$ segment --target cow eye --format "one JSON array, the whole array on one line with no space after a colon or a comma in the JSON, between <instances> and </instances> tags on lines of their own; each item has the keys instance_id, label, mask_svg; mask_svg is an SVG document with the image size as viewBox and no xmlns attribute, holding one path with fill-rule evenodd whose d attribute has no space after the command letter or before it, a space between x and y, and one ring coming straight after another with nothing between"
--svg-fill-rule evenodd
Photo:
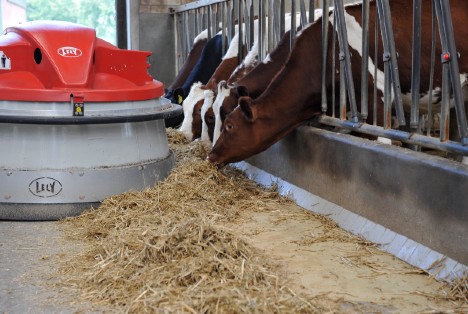
<instances>
[{"instance_id":1,"label":"cow eye","mask_svg":"<svg viewBox=\"0 0 468 314\"><path fill-rule=\"evenodd\" d=\"M230 131L233 127L232 124L228 123L228 125L227 123L225 127L226 131Z\"/></svg>"}]
</instances>

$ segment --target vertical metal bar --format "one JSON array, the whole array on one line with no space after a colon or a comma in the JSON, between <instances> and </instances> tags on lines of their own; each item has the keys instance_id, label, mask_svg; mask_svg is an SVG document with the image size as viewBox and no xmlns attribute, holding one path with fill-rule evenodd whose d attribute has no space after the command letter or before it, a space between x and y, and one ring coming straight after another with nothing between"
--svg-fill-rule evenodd
<instances>
[{"instance_id":1,"label":"vertical metal bar","mask_svg":"<svg viewBox=\"0 0 468 314\"><path fill-rule=\"evenodd\" d=\"M428 109L428 114L427 118L428 120L427 131L427 135L430 136L431 134L431 130L433 126L433 115L432 111L433 99L433 91L434 73L435 61L436 43L437 39L436 34L436 23L435 0L432 0L432 22L431 29L432 27L431 36L432 39L431 44L431 50L430 69L429 88L428 105L427 103Z\"/></svg>"},{"instance_id":2,"label":"vertical metal bar","mask_svg":"<svg viewBox=\"0 0 468 314\"><path fill-rule=\"evenodd\" d=\"M189 23L189 11L186 11L185 13L184 26L185 24L186 33L185 48L184 57L184 61L185 61L187 57L191 47L191 37Z\"/></svg>"},{"instance_id":3,"label":"vertical metal bar","mask_svg":"<svg viewBox=\"0 0 468 314\"><path fill-rule=\"evenodd\" d=\"M234 37L235 29L235 10L234 1L231 1L229 2L228 3L228 40L230 43L233 37Z\"/></svg>"},{"instance_id":4,"label":"vertical metal bar","mask_svg":"<svg viewBox=\"0 0 468 314\"><path fill-rule=\"evenodd\" d=\"M208 29L207 30L207 38L209 41L212 37L212 34L210 25L207 21L209 20L209 14L207 14L207 8L206 6L202 8L202 17L204 28Z\"/></svg>"},{"instance_id":5,"label":"vertical metal bar","mask_svg":"<svg viewBox=\"0 0 468 314\"><path fill-rule=\"evenodd\" d=\"M182 54L182 45L183 32L182 25L181 14L176 14L176 24L177 28L176 31L177 35L177 39L176 43L177 43L176 51L177 55L177 71L179 71L183 63Z\"/></svg>"},{"instance_id":6,"label":"vertical metal bar","mask_svg":"<svg viewBox=\"0 0 468 314\"><path fill-rule=\"evenodd\" d=\"M301 25L301 29L302 29L308 24L307 17L306 8L304 0L300 0L300 9Z\"/></svg>"},{"instance_id":7,"label":"vertical metal bar","mask_svg":"<svg viewBox=\"0 0 468 314\"><path fill-rule=\"evenodd\" d=\"M270 0L268 3L268 20L267 27L268 41L267 52L270 53L274 48L274 26L273 28L274 22L274 0Z\"/></svg>"},{"instance_id":8,"label":"vertical metal bar","mask_svg":"<svg viewBox=\"0 0 468 314\"><path fill-rule=\"evenodd\" d=\"M199 33L198 18L198 11L196 8L194 11L193 26L193 28L195 32L195 36L197 36L200 32Z\"/></svg>"},{"instance_id":9,"label":"vertical metal bar","mask_svg":"<svg viewBox=\"0 0 468 314\"><path fill-rule=\"evenodd\" d=\"M276 46L279 41L281 37L281 5L279 1L274 1L275 9L274 7L275 22L274 29L275 27L274 40L274 46Z\"/></svg>"},{"instance_id":10,"label":"vertical metal bar","mask_svg":"<svg viewBox=\"0 0 468 314\"><path fill-rule=\"evenodd\" d=\"M293 45L296 34L296 0L291 0L291 19L290 24L291 22L290 33L290 49L292 50Z\"/></svg>"},{"instance_id":11,"label":"vertical metal bar","mask_svg":"<svg viewBox=\"0 0 468 314\"><path fill-rule=\"evenodd\" d=\"M309 23L310 23L314 22L315 18L315 0L309 0Z\"/></svg>"},{"instance_id":12,"label":"vertical metal bar","mask_svg":"<svg viewBox=\"0 0 468 314\"><path fill-rule=\"evenodd\" d=\"M413 37L412 60L412 85L411 89L412 93L412 101L411 106L410 125L411 129L416 130L419 126L419 110L420 88L420 72L421 63L420 65L421 53L421 0L413 0Z\"/></svg>"},{"instance_id":13,"label":"vertical metal bar","mask_svg":"<svg viewBox=\"0 0 468 314\"><path fill-rule=\"evenodd\" d=\"M339 38L340 51L339 56L340 65L339 76L339 118L343 120L347 120L346 91L346 82L345 73L344 54L342 50L342 46L341 43L343 39ZM336 33L339 33L339 28L341 27L339 17L336 10L338 5L339 5L336 0L334 0L334 9L333 18L334 22L333 35L333 51L335 51Z\"/></svg>"},{"instance_id":14,"label":"vertical metal bar","mask_svg":"<svg viewBox=\"0 0 468 314\"><path fill-rule=\"evenodd\" d=\"M369 59L369 27L370 5L370 0L363 0L362 9L362 48L361 71L361 117L362 121L366 121L368 117L368 92L368 81Z\"/></svg>"},{"instance_id":15,"label":"vertical metal bar","mask_svg":"<svg viewBox=\"0 0 468 314\"><path fill-rule=\"evenodd\" d=\"M333 23L332 34L332 46L331 50L332 56L332 65L331 69L332 69L331 73L332 89L331 97L332 115L334 117L336 117L336 77L336 70L335 72L336 66L336 23ZM342 90L341 85L343 83L341 80L341 73L343 72L341 68L340 69L340 93L339 104L342 98L346 100L346 98L342 96L342 91L346 92L345 91L345 84Z\"/></svg>"},{"instance_id":16,"label":"vertical metal bar","mask_svg":"<svg viewBox=\"0 0 468 314\"><path fill-rule=\"evenodd\" d=\"M328 46L328 33L329 13L328 15L329 9L329 0L322 0L322 54L321 59L322 65L321 82L322 86L321 99L321 108L323 113L326 113L327 109L327 101L326 78L326 69Z\"/></svg>"},{"instance_id":17,"label":"vertical metal bar","mask_svg":"<svg viewBox=\"0 0 468 314\"><path fill-rule=\"evenodd\" d=\"M446 53L448 48L447 45L447 39L444 28L443 21L441 5L439 0L435 0L434 2L436 14L438 22L439 32L441 42L442 52L441 58L442 66L442 85L441 96L440 131L440 141L446 141L449 139L450 117L450 94L451 90L450 85L450 69L447 60L444 60L444 53Z\"/></svg>"},{"instance_id":18,"label":"vertical metal bar","mask_svg":"<svg viewBox=\"0 0 468 314\"><path fill-rule=\"evenodd\" d=\"M207 26L209 30L209 34L212 36L208 36L211 38L215 36L216 34L216 32L213 32L212 21L212 9L211 5L208 5L207 8Z\"/></svg>"},{"instance_id":19,"label":"vertical metal bar","mask_svg":"<svg viewBox=\"0 0 468 314\"><path fill-rule=\"evenodd\" d=\"M280 17L279 15L280 21L280 32L279 36L280 38L284 35L285 31L285 12L286 14L285 7L285 0L280 0Z\"/></svg>"},{"instance_id":20,"label":"vertical metal bar","mask_svg":"<svg viewBox=\"0 0 468 314\"><path fill-rule=\"evenodd\" d=\"M264 2L260 0L258 6L258 14L259 18L258 29L258 61L261 62L263 61L263 54L264 48L263 50L264 39L264 35L265 17L265 13Z\"/></svg>"},{"instance_id":21,"label":"vertical metal bar","mask_svg":"<svg viewBox=\"0 0 468 314\"><path fill-rule=\"evenodd\" d=\"M226 32L227 34L226 25L226 2L222 2L221 5L221 15L220 17L221 21L222 39L222 49L223 56L226 52L227 46L226 40L227 40Z\"/></svg>"},{"instance_id":22,"label":"vertical metal bar","mask_svg":"<svg viewBox=\"0 0 468 314\"><path fill-rule=\"evenodd\" d=\"M440 1L441 11L445 34L447 42L447 47L448 57L444 53L444 58L449 64L453 95L455 103L455 108L458 128L461 139L462 145L468 145L468 127L465 113L463 93L461 87L461 83L459 74L458 53L456 49L452 19L450 9L450 5L449 0Z\"/></svg>"},{"instance_id":23,"label":"vertical metal bar","mask_svg":"<svg viewBox=\"0 0 468 314\"><path fill-rule=\"evenodd\" d=\"M391 65L388 67L391 72L392 84L393 88L396 113L399 124L402 126L406 125L406 120L405 122L403 107L400 84L397 59L396 54L394 37L392 28L392 24L389 0L377 0L377 3L379 11L381 26L382 37L383 41L384 49L388 55L389 61Z\"/></svg>"},{"instance_id":24,"label":"vertical metal bar","mask_svg":"<svg viewBox=\"0 0 468 314\"><path fill-rule=\"evenodd\" d=\"M355 122L359 121L354 87L354 83L352 74L350 54L349 50L345 19L344 14L344 9L343 0L335 0L335 16L337 17L337 21L338 39L340 47L340 60L344 67L344 72L351 112L351 120Z\"/></svg>"},{"instance_id":25,"label":"vertical metal bar","mask_svg":"<svg viewBox=\"0 0 468 314\"><path fill-rule=\"evenodd\" d=\"M244 56L243 53L243 27L243 17L242 19L243 13L242 14L243 8L243 0L238 0L238 35L239 39L238 54L238 61L240 65L241 61L241 59L242 61Z\"/></svg>"},{"instance_id":26,"label":"vertical metal bar","mask_svg":"<svg viewBox=\"0 0 468 314\"><path fill-rule=\"evenodd\" d=\"M245 29L244 27L245 41L245 46L248 48L250 41L250 26L249 9L249 1L251 0L245 0L244 7L244 21Z\"/></svg>"},{"instance_id":27,"label":"vertical metal bar","mask_svg":"<svg viewBox=\"0 0 468 314\"><path fill-rule=\"evenodd\" d=\"M249 8L248 12L249 26L249 34L248 49L250 52L250 49L253 45L254 40L255 36L254 31L254 19L255 15L254 10L254 5L253 0L250 0Z\"/></svg>"},{"instance_id":28,"label":"vertical metal bar","mask_svg":"<svg viewBox=\"0 0 468 314\"><path fill-rule=\"evenodd\" d=\"M381 29L383 47L384 47L383 57L384 69L384 117L384 128L388 129L391 128L391 76L391 59L388 45L387 30L384 19L385 19L383 6L381 1L377 0L377 5L379 18L381 25L380 29Z\"/></svg>"},{"instance_id":29,"label":"vertical metal bar","mask_svg":"<svg viewBox=\"0 0 468 314\"><path fill-rule=\"evenodd\" d=\"M374 30L374 62L375 64L374 69L374 73L373 96L373 125L377 125L377 115L378 95L377 85L378 79L378 45L379 35L378 37L379 31L379 22L378 9L376 5L374 16L375 21Z\"/></svg>"},{"instance_id":30,"label":"vertical metal bar","mask_svg":"<svg viewBox=\"0 0 468 314\"><path fill-rule=\"evenodd\" d=\"M391 72L391 66L390 59L385 56L384 57L384 77L385 75L384 84L384 128L388 129L391 128L391 100L392 102L391 95L392 90L391 87L391 75L390 70Z\"/></svg>"}]
</instances>

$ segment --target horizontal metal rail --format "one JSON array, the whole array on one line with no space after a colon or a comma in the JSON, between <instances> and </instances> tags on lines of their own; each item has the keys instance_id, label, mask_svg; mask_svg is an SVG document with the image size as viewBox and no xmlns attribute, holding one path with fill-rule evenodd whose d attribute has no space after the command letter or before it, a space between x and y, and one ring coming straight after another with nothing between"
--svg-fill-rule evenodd
<instances>
[{"instance_id":1,"label":"horizontal metal rail","mask_svg":"<svg viewBox=\"0 0 468 314\"><path fill-rule=\"evenodd\" d=\"M347 120L343 120L323 115L320 117L319 122L329 126L345 128L359 133L381 137L383 137L413 145L418 145L437 150L459 154L468 155L468 146L465 146L458 142L448 140L442 142L439 138L426 136L421 134L407 132L394 129L387 129L382 127L359 122L354 122Z\"/></svg>"},{"instance_id":2,"label":"horizontal metal rail","mask_svg":"<svg viewBox=\"0 0 468 314\"><path fill-rule=\"evenodd\" d=\"M175 7L170 9L171 14L184 12L187 11L197 9L201 7L202 7L219 3L228 2L233 1L231 0L198 0L200 1L195 1L187 4L181 5Z\"/></svg>"}]
</instances>

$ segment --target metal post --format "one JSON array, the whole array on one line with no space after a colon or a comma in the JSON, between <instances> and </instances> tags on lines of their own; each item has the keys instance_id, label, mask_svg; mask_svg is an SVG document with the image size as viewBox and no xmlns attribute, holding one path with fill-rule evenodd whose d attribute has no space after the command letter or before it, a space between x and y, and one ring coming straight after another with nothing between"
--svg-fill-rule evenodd
<instances>
[{"instance_id":1,"label":"metal post","mask_svg":"<svg viewBox=\"0 0 468 314\"><path fill-rule=\"evenodd\" d=\"M255 17L254 6L253 0L250 0L249 15L249 32L250 36L248 49L250 52L250 49L253 45L255 37L254 21Z\"/></svg>"},{"instance_id":2,"label":"metal post","mask_svg":"<svg viewBox=\"0 0 468 314\"><path fill-rule=\"evenodd\" d=\"M314 22L315 16L315 0L309 0L309 23L310 23Z\"/></svg>"},{"instance_id":3,"label":"metal post","mask_svg":"<svg viewBox=\"0 0 468 314\"><path fill-rule=\"evenodd\" d=\"M348 97L350 105L351 113L353 122L357 122L359 121L357 109L353 78L352 74L350 54L349 50L346 26L344 15L344 9L343 0L335 0L335 15L337 18L337 26L338 38L340 49L340 63L343 65L345 78L344 77L347 87Z\"/></svg>"},{"instance_id":4,"label":"metal post","mask_svg":"<svg viewBox=\"0 0 468 314\"><path fill-rule=\"evenodd\" d=\"M332 58L332 65L331 69L332 69L331 75L332 89L331 97L332 115L334 117L336 117L336 96L335 98L336 92L336 81L335 77L336 77L335 71L336 67L336 33L337 35L336 27L336 23L333 23L332 32L332 40L331 44L332 46L331 50ZM346 102L346 97L342 95L344 91L345 94L346 93L346 89L345 91L346 86L342 80L342 75L343 71L340 67L340 93L339 104L343 98Z\"/></svg>"},{"instance_id":5,"label":"metal post","mask_svg":"<svg viewBox=\"0 0 468 314\"><path fill-rule=\"evenodd\" d=\"M368 117L368 85L369 51L369 27L370 5L370 0L363 0L362 9L362 48L361 71L361 118L364 123Z\"/></svg>"},{"instance_id":6,"label":"metal post","mask_svg":"<svg viewBox=\"0 0 468 314\"><path fill-rule=\"evenodd\" d=\"M273 0L274 6L274 18L275 16L274 23L274 41L273 46L276 46L279 41L281 37L280 31L281 17L281 5L279 1L277 1Z\"/></svg>"},{"instance_id":7,"label":"metal post","mask_svg":"<svg viewBox=\"0 0 468 314\"><path fill-rule=\"evenodd\" d=\"M226 2L222 2L224 3L221 3L221 20L222 38L222 44L223 48L222 53L224 55L226 51L227 44L226 43L227 36L226 23Z\"/></svg>"},{"instance_id":8,"label":"metal post","mask_svg":"<svg viewBox=\"0 0 468 314\"><path fill-rule=\"evenodd\" d=\"M322 66L321 81L322 87L321 100L321 104L322 112L326 114L327 108L327 101L326 78L326 67L328 47L328 33L329 13L328 15L329 9L329 0L322 0L322 13L323 11L322 18L322 54L321 58Z\"/></svg>"},{"instance_id":9,"label":"metal post","mask_svg":"<svg viewBox=\"0 0 468 314\"><path fill-rule=\"evenodd\" d=\"M238 48L238 59L239 65L243 59L244 55L243 54L243 17L243 12L242 14L243 8L243 0L238 0L238 35L239 39Z\"/></svg>"},{"instance_id":10,"label":"metal post","mask_svg":"<svg viewBox=\"0 0 468 314\"><path fill-rule=\"evenodd\" d=\"M270 0L268 3L268 23L267 32L268 36L267 47L267 52L270 53L274 48L274 19L274 0Z\"/></svg>"},{"instance_id":11,"label":"metal post","mask_svg":"<svg viewBox=\"0 0 468 314\"><path fill-rule=\"evenodd\" d=\"M264 41L265 14L264 1L259 1L258 8L259 21L258 22L258 61L261 62L263 61L263 54L264 49L263 48Z\"/></svg>"},{"instance_id":12,"label":"metal post","mask_svg":"<svg viewBox=\"0 0 468 314\"><path fill-rule=\"evenodd\" d=\"M432 112L433 98L433 87L434 75L435 59L436 43L437 39L436 34L436 19L435 4L435 0L432 0L432 22L431 29L432 27L431 36L432 40L431 44L430 75L429 84L428 109L428 116L427 135L430 136L431 134L431 130L433 126L433 116Z\"/></svg>"},{"instance_id":13,"label":"metal post","mask_svg":"<svg viewBox=\"0 0 468 314\"><path fill-rule=\"evenodd\" d=\"M439 28L439 33L441 42L442 52L441 58L442 66L442 80L441 101L440 134L440 140L445 141L449 140L450 116L450 94L451 90L450 81L450 71L449 64L448 60L444 60L444 54L447 53L448 48L447 45L447 38L445 35L444 31L443 19L439 0L435 0L434 2Z\"/></svg>"},{"instance_id":14,"label":"metal post","mask_svg":"<svg viewBox=\"0 0 468 314\"><path fill-rule=\"evenodd\" d=\"M420 88L420 74L421 44L421 0L413 0L413 37L412 60L412 88L411 86L412 96L411 110L410 121L410 126L412 130L417 130L419 127L419 110Z\"/></svg>"},{"instance_id":15,"label":"metal post","mask_svg":"<svg viewBox=\"0 0 468 314\"><path fill-rule=\"evenodd\" d=\"M304 0L300 0L300 11L301 25L301 29L302 29L308 24L307 17L306 9Z\"/></svg>"},{"instance_id":16,"label":"metal post","mask_svg":"<svg viewBox=\"0 0 468 314\"><path fill-rule=\"evenodd\" d=\"M439 27L441 36L444 34L446 38L446 49L443 48L443 62L447 62L449 65L451 81L457 121L459 133L461 138L462 145L468 145L468 127L466 119L464 104L463 93L461 89L461 83L459 74L458 55L455 44L454 33L449 0L441 1L439 0L440 6L440 15L442 21L443 29Z\"/></svg>"},{"instance_id":17,"label":"metal post","mask_svg":"<svg viewBox=\"0 0 468 314\"><path fill-rule=\"evenodd\" d=\"M378 44L379 36L378 38L379 30L379 22L378 9L376 5L374 16L375 17L374 38L374 64L375 62L374 70L374 74L373 95L373 125L376 126L377 124L377 114L378 108L377 110L378 96L377 84L378 80Z\"/></svg>"},{"instance_id":18,"label":"metal post","mask_svg":"<svg viewBox=\"0 0 468 314\"><path fill-rule=\"evenodd\" d=\"M285 0L280 0L280 17L279 15L280 23L280 31L279 38L280 38L284 35L285 31Z\"/></svg>"},{"instance_id":19,"label":"metal post","mask_svg":"<svg viewBox=\"0 0 468 314\"><path fill-rule=\"evenodd\" d=\"M392 27L391 15L389 3L389 0L377 0L378 11L380 17L382 37L384 49L384 59L387 59L390 64L387 68L389 69L391 73L392 83L395 100L395 106L397 118L400 125L402 126L406 125L403 108L398 69L397 57L396 54L394 37Z\"/></svg>"},{"instance_id":20,"label":"metal post","mask_svg":"<svg viewBox=\"0 0 468 314\"><path fill-rule=\"evenodd\" d=\"M195 32L195 36L196 36L200 33L198 23L198 9L195 9L194 11L193 28Z\"/></svg>"},{"instance_id":21,"label":"metal post","mask_svg":"<svg viewBox=\"0 0 468 314\"><path fill-rule=\"evenodd\" d=\"M291 19L290 24L291 22L290 33L290 49L292 50L293 45L296 34L296 0L291 0Z\"/></svg>"},{"instance_id":22,"label":"metal post","mask_svg":"<svg viewBox=\"0 0 468 314\"><path fill-rule=\"evenodd\" d=\"M190 30L189 25L189 11L186 11L184 15L185 34L186 36L185 44L184 61L186 60L191 47L191 42L192 42Z\"/></svg>"}]
</instances>

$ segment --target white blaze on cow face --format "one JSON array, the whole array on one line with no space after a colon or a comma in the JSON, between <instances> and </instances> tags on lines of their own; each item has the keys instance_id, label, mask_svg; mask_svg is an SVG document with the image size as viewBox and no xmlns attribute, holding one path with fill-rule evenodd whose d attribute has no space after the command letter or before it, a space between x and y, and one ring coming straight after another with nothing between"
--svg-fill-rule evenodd
<instances>
[{"instance_id":1,"label":"white blaze on cow face","mask_svg":"<svg viewBox=\"0 0 468 314\"><path fill-rule=\"evenodd\" d=\"M220 135L222 124L220 113L220 109L223 103L224 99L230 95L230 93L231 87L224 87L225 83L224 81L223 81L218 84L218 92L215 100L213 103L212 108L214 112L215 118L215 124L213 136L213 147Z\"/></svg>"},{"instance_id":2,"label":"white blaze on cow face","mask_svg":"<svg viewBox=\"0 0 468 314\"><path fill-rule=\"evenodd\" d=\"M201 140L204 141L209 141L208 127L206 122L205 119L205 115L209 108L212 108L214 96L214 92L211 90L205 90L204 93L204 102L201 110L202 122L202 129Z\"/></svg>"},{"instance_id":3,"label":"white blaze on cow face","mask_svg":"<svg viewBox=\"0 0 468 314\"><path fill-rule=\"evenodd\" d=\"M198 82L192 85L191 89L189 94L183 103L184 119L180 128L179 127L179 131L185 135L191 141L193 136L192 132L192 128L193 114L194 107L198 101L202 100L204 96L204 91L201 89L202 83Z\"/></svg>"}]
</instances>

